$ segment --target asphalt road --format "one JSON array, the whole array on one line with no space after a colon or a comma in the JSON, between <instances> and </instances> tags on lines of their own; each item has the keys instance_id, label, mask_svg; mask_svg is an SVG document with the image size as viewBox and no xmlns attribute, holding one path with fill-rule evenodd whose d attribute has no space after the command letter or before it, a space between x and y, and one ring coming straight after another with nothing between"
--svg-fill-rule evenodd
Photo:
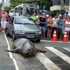
<instances>
[{"instance_id":1,"label":"asphalt road","mask_svg":"<svg viewBox=\"0 0 70 70\"><path fill-rule=\"evenodd\" d=\"M53 42L45 40L41 40L41 42L39 43L34 42L35 46L40 49L48 51L45 53L36 53L38 54L34 57L30 58L26 58L22 56L21 55L16 53L12 53L4 51L4 49L11 49L12 47L12 42L13 42L11 38L12 37L6 37L4 33L0 33L0 70L70 70L70 42L65 43L61 42Z\"/></svg>"}]
</instances>

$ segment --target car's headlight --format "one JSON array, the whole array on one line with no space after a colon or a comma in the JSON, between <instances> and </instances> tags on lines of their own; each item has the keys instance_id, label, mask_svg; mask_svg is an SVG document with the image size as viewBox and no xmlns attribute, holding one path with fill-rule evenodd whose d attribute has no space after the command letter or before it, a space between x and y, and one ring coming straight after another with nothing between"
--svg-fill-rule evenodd
<instances>
[{"instance_id":1,"label":"car's headlight","mask_svg":"<svg viewBox=\"0 0 70 70\"><path fill-rule=\"evenodd\" d=\"M39 32L36 32L36 34L41 34L41 31L37 31Z\"/></svg>"},{"instance_id":2,"label":"car's headlight","mask_svg":"<svg viewBox=\"0 0 70 70\"><path fill-rule=\"evenodd\" d=\"M23 34L26 33L22 30L15 30L15 33L19 34Z\"/></svg>"}]
</instances>

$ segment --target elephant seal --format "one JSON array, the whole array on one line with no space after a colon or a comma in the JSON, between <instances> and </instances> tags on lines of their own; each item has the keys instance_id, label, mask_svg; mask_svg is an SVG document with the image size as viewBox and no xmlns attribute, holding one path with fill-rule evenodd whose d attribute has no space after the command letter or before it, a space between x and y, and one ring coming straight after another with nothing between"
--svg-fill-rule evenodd
<instances>
[{"instance_id":1,"label":"elephant seal","mask_svg":"<svg viewBox=\"0 0 70 70\"><path fill-rule=\"evenodd\" d=\"M46 51L38 49L35 47L34 43L29 40L25 38L18 38L20 39L15 39L17 40L13 41L12 48L11 50L6 50L4 51L11 52L18 53L22 55L27 57L34 56L38 53L36 52L40 52L45 53Z\"/></svg>"}]
</instances>

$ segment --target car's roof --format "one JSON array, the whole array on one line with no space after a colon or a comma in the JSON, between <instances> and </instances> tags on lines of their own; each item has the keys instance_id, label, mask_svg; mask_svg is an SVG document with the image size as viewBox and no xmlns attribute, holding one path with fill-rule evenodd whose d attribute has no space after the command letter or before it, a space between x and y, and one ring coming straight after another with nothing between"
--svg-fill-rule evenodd
<instances>
[{"instance_id":1,"label":"car's roof","mask_svg":"<svg viewBox=\"0 0 70 70\"><path fill-rule=\"evenodd\" d=\"M29 18L31 17L23 16L12 16L15 18Z\"/></svg>"},{"instance_id":2,"label":"car's roof","mask_svg":"<svg viewBox=\"0 0 70 70\"><path fill-rule=\"evenodd\" d=\"M27 16L12 16L15 18L19 18L28 19L33 21L33 19Z\"/></svg>"}]
</instances>

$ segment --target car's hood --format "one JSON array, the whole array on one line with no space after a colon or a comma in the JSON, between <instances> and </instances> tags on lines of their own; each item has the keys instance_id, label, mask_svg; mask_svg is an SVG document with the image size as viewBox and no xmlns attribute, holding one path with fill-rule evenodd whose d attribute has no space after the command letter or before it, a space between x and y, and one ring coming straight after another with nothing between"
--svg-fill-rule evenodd
<instances>
[{"instance_id":1,"label":"car's hood","mask_svg":"<svg viewBox=\"0 0 70 70\"><path fill-rule=\"evenodd\" d=\"M29 26L31 27L24 25L18 24L14 24L15 31L16 30L22 30L26 32L30 32L29 31L31 32L40 31L39 27L37 26Z\"/></svg>"}]
</instances>

